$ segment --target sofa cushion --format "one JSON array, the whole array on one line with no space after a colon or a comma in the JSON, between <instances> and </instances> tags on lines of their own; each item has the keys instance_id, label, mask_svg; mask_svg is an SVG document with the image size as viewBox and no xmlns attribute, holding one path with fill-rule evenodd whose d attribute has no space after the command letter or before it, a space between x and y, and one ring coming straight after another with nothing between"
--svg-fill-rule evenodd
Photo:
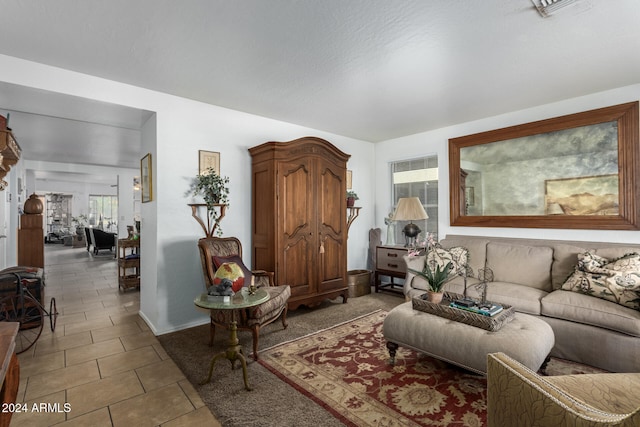
<instances>
[{"instance_id":1,"label":"sofa cushion","mask_svg":"<svg viewBox=\"0 0 640 427\"><path fill-rule=\"evenodd\" d=\"M504 282L489 282L487 292L487 300L497 303L513 306L516 311L534 315L540 315L541 311L541 299L548 294L546 291L526 286ZM477 284L468 284L468 296L478 300L481 298L482 288L479 282Z\"/></svg>"},{"instance_id":2,"label":"sofa cushion","mask_svg":"<svg viewBox=\"0 0 640 427\"><path fill-rule=\"evenodd\" d=\"M488 240L480 239L446 238L440 241L440 245L445 248L452 248L458 246L464 247L468 250L467 261L468 265L473 272L473 277L477 277L478 270L485 268L485 264Z\"/></svg>"},{"instance_id":3,"label":"sofa cushion","mask_svg":"<svg viewBox=\"0 0 640 427\"><path fill-rule=\"evenodd\" d=\"M640 312L603 299L595 298L584 294L561 290L556 290L541 299L541 315L613 330L625 334L640 337Z\"/></svg>"},{"instance_id":4,"label":"sofa cushion","mask_svg":"<svg viewBox=\"0 0 640 427\"><path fill-rule=\"evenodd\" d=\"M589 251L578 255L578 263L573 274L563 284L561 289L580 293L608 300L640 311L640 253L630 253L612 261Z\"/></svg>"},{"instance_id":5,"label":"sofa cushion","mask_svg":"<svg viewBox=\"0 0 640 427\"><path fill-rule=\"evenodd\" d=\"M586 252L589 249L577 246L565 244L559 244L553 247L552 283L552 289L555 290L560 289L568 277L573 273L578 262L578 254Z\"/></svg>"},{"instance_id":6,"label":"sofa cushion","mask_svg":"<svg viewBox=\"0 0 640 427\"><path fill-rule=\"evenodd\" d=\"M493 271L494 275L494 281L518 284L546 291L551 291L551 266L553 259L553 251L551 247L517 245L505 243L490 242L487 246L487 267Z\"/></svg>"}]
</instances>

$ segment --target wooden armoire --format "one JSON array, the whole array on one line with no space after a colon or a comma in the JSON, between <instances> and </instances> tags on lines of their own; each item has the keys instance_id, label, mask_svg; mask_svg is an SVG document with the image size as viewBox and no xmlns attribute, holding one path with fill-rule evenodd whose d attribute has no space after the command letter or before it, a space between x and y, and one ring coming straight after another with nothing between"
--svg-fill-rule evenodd
<instances>
[{"instance_id":1,"label":"wooden armoire","mask_svg":"<svg viewBox=\"0 0 640 427\"><path fill-rule=\"evenodd\" d=\"M347 271L346 164L350 156L344 153L327 141L316 137L306 137L288 142L268 142L249 149L252 159L252 252L254 268L275 272L276 285L290 285L292 293L288 307L293 310L302 305L313 306L325 299L331 299L341 296L346 303L348 295Z\"/></svg>"}]
</instances>

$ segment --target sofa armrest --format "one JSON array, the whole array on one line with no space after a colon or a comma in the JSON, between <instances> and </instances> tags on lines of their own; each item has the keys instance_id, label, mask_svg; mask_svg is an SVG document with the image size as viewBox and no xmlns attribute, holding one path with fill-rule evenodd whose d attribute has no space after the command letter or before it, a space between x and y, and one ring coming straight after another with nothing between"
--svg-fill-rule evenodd
<instances>
[{"instance_id":1,"label":"sofa armrest","mask_svg":"<svg viewBox=\"0 0 640 427\"><path fill-rule=\"evenodd\" d=\"M630 414L618 414L601 411L577 399L503 353L488 354L487 369L487 419L489 427L512 425L523 426L612 426L633 426L640 422L640 407Z\"/></svg>"}]
</instances>

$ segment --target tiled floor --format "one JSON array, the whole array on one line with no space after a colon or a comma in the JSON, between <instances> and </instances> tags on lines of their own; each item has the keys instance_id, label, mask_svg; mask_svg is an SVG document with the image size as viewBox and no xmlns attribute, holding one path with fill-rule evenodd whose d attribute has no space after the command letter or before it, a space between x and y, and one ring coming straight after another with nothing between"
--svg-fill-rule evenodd
<instances>
[{"instance_id":1,"label":"tiled floor","mask_svg":"<svg viewBox=\"0 0 640 427\"><path fill-rule=\"evenodd\" d=\"M139 292L131 290L124 293L118 291L116 261L106 252L94 257L83 248L73 248L60 245L47 245L45 252L46 273L45 306L48 310L50 297L55 297L59 314L55 332L51 332L47 321L41 336L33 347L19 355L20 369L20 384L17 402L26 402L27 412L14 414L10 426L172 426L220 426L192 386L168 356L143 320L138 316L139 304ZM33 411L34 403L59 403L59 411L54 405L42 412ZM65 412L65 402L69 410Z\"/></svg>"}]
</instances>

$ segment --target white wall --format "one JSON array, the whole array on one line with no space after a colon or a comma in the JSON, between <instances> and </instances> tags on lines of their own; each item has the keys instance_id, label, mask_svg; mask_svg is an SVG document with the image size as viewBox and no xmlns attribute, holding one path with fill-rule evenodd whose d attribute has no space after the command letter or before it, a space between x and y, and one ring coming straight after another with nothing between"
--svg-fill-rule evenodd
<instances>
[{"instance_id":1,"label":"white wall","mask_svg":"<svg viewBox=\"0 0 640 427\"><path fill-rule=\"evenodd\" d=\"M238 237L245 245L244 261L250 265L251 211L251 161L247 149L270 140L285 141L311 135L327 139L343 151L352 155L347 167L353 171L353 184L360 197L359 204L363 209L349 232L348 269L365 267L368 244L368 231L373 225L374 188L370 183L374 182L374 144L193 101L10 57L0 54L0 81L113 103L157 112L144 127L142 133L143 154L152 153L153 202L142 204L141 259L141 313L155 333L159 334L206 322L206 314L196 310L193 303L194 296L205 290L196 242L204 234L190 214L190 198L185 196L190 179L198 172L198 149L221 152L221 173L230 177L230 207L222 224L225 235Z\"/></svg>"},{"instance_id":2,"label":"white wall","mask_svg":"<svg viewBox=\"0 0 640 427\"><path fill-rule=\"evenodd\" d=\"M449 221L449 184L448 139L530 122L638 100L640 99L640 84L593 94L556 103L461 124L391 140L376 144L376 155L375 168L378 172L375 183L376 193L375 224L383 230L383 241L386 230L383 219L388 213L391 202L391 183L389 169L389 162L419 157L436 152L439 160L439 238L444 238L447 234L478 235L527 238L556 239L584 241L605 241L636 244L640 242L640 231L581 230L471 227L451 227Z\"/></svg>"}]
</instances>

